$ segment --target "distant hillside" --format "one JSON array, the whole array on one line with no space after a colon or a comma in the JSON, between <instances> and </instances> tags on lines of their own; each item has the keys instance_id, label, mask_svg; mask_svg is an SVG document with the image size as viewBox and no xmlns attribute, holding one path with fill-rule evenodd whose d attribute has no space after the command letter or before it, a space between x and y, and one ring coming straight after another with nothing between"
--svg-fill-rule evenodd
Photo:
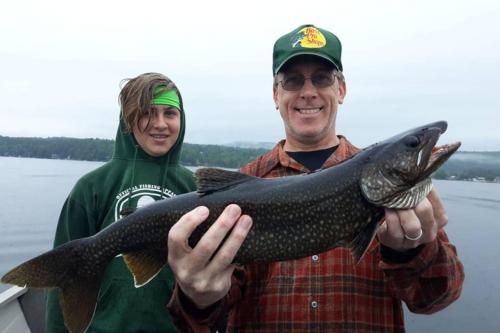
<instances>
[{"instance_id":1,"label":"distant hillside","mask_svg":"<svg viewBox=\"0 0 500 333\"><path fill-rule=\"evenodd\" d=\"M477 164L493 166L500 166L500 151L476 152L459 151L452 156L453 160L464 162L464 163Z\"/></svg>"},{"instance_id":2,"label":"distant hillside","mask_svg":"<svg viewBox=\"0 0 500 333\"><path fill-rule=\"evenodd\" d=\"M0 136L0 156L32 157L37 158L84 160L95 161L106 161L110 159L113 151L114 141L101 139L82 139L58 137L46 138L28 138ZM193 166L214 166L230 168L238 168L258 156L268 151L274 145L269 143L249 143L235 142L234 145L245 145L252 148L246 148L216 145L185 144L181 158L182 164ZM490 152L464 152L458 151L433 176L439 179L448 179L500 181L500 151ZM265 145L270 148L255 148Z\"/></svg>"},{"instance_id":3,"label":"distant hillside","mask_svg":"<svg viewBox=\"0 0 500 333\"><path fill-rule=\"evenodd\" d=\"M37 158L60 159L68 159L94 161L106 161L111 157L115 140L95 139L83 139L60 137L41 138L33 137L10 137L0 136L0 156L29 157Z\"/></svg>"},{"instance_id":4,"label":"distant hillside","mask_svg":"<svg viewBox=\"0 0 500 333\"><path fill-rule=\"evenodd\" d=\"M245 148L231 147L216 145L205 145L184 143L181 158L182 164L192 166L214 166L230 168L239 168L257 157L267 152L269 149L257 148Z\"/></svg>"},{"instance_id":5,"label":"distant hillside","mask_svg":"<svg viewBox=\"0 0 500 333\"><path fill-rule=\"evenodd\" d=\"M459 151L452 156L436 173L434 176L441 179L477 180L483 178L487 181L495 181L500 182L500 152L461 152Z\"/></svg>"},{"instance_id":6,"label":"distant hillside","mask_svg":"<svg viewBox=\"0 0 500 333\"><path fill-rule=\"evenodd\" d=\"M114 140L96 139L83 139L59 137L43 138L8 137L0 136L0 156L28 157L37 158L82 160L95 161L106 161L110 159L113 152ZM237 168L245 164L256 157L268 151L267 149L259 148L242 148L211 145L190 144L186 143L183 148L181 159L181 164L192 166L215 166L229 168Z\"/></svg>"},{"instance_id":7,"label":"distant hillside","mask_svg":"<svg viewBox=\"0 0 500 333\"><path fill-rule=\"evenodd\" d=\"M226 146L236 147L243 148L261 148L265 149L270 150L276 145L276 142L257 142L239 141L234 141L223 145Z\"/></svg>"}]
</instances>

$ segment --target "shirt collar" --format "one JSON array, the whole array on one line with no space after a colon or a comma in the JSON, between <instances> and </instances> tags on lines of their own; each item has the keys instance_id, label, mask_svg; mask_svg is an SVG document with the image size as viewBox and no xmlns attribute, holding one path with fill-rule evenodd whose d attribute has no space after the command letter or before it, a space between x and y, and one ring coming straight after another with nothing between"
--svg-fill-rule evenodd
<instances>
[{"instance_id":1,"label":"shirt collar","mask_svg":"<svg viewBox=\"0 0 500 333\"><path fill-rule=\"evenodd\" d=\"M269 154L269 157L266 162L259 171L258 177L263 177L276 167L279 164L284 167L294 169L300 172L308 171L304 166L293 159L285 152L284 147L285 140L284 139L277 143ZM339 145L335 152L326 160L322 167L323 168L328 168L352 156L360 150L355 147L342 135L338 135L339 141Z\"/></svg>"}]
</instances>

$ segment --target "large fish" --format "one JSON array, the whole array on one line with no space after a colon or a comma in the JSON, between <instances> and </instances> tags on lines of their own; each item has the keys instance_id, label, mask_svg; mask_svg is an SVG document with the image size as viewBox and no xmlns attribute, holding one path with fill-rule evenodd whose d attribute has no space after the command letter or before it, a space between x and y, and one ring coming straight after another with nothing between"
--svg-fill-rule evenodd
<instances>
[{"instance_id":1,"label":"large fish","mask_svg":"<svg viewBox=\"0 0 500 333\"><path fill-rule=\"evenodd\" d=\"M384 214L384 207L399 208L412 208L431 191L430 175L459 148L460 143L434 147L439 137L447 128L446 122L442 121L416 128L366 148L352 158L334 167L309 174L271 179L262 179L220 169L201 169L196 172L199 187L198 191L157 202L142 208L90 237L71 241L26 262L15 268L2 277L1 282L35 288L60 288L62 292L60 301L66 325L71 332L84 332L90 324L95 308L101 281L106 267L115 256L121 254L134 277L136 288L150 281L167 262L167 236L171 227L185 213L197 206L204 205L210 208L208 220L197 228L190 238L190 245L194 246L228 204L237 203L243 212L253 217L253 226L235 258L236 263L268 262L295 259L323 252L339 246L351 247L354 259L360 260L371 241Z\"/></svg>"}]
</instances>

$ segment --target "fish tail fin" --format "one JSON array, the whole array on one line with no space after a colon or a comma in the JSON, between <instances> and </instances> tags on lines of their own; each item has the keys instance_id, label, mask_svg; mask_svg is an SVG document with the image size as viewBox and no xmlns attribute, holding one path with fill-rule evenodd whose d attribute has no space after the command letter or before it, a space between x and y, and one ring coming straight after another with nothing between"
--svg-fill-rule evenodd
<instances>
[{"instance_id":1,"label":"fish tail fin","mask_svg":"<svg viewBox=\"0 0 500 333\"><path fill-rule=\"evenodd\" d=\"M84 332L89 326L94 313L101 282L109 260L98 260L92 261L88 251L84 251L88 239L79 239L67 243L19 265L4 275L1 279L1 283L14 284L22 287L39 288L60 288L60 302L66 327L73 333L78 332Z\"/></svg>"},{"instance_id":2,"label":"fish tail fin","mask_svg":"<svg viewBox=\"0 0 500 333\"><path fill-rule=\"evenodd\" d=\"M65 324L71 333L81 333L86 332L91 323L92 318L95 312L98 294L99 293L102 277L102 275L97 279L90 280L86 279L82 279L76 280L61 289L60 303L62 310Z\"/></svg>"},{"instance_id":3,"label":"fish tail fin","mask_svg":"<svg viewBox=\"0 0 500 333\"><path fill-rule=\"evenodd\" d=\"M362 260L375 236L379 225L380 218L376 217L372 217L370 221L359 233L351 242L349 245L349 247L356 262L356 264Z\"/></svg>"}]
</instances>

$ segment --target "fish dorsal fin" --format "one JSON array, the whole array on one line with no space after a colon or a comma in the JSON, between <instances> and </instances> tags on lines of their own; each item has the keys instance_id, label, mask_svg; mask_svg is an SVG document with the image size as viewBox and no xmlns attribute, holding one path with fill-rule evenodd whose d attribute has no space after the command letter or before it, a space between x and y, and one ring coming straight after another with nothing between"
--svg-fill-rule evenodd
<instances>
[{"instance_id":1,"label":"fish dorsal fin","mask_svg":"<svg viewBox=\"0 0 500 333\"><path fill-rule=\"evenodd\" d=\"M251 176L246 175L238 172L230 171L222 169L214 168L199 168L195 173L196 181L198 189L197 192L201 195L205 195L214 192L223 190L244 182L258 178Z\"/></svg>"},{"instance_id":2,"label":"fish dorsal fin","mask_svg":"<svg viewBox=\"0 0 500 333\"><path fill-rule=\"evenodd\" d=\"M123 259L134 277L135 287L140 287L146 284L154 278L167 263L167 256L166 247L164 248L151 248L140 251L123 254Z\"/></svg>"}]
</instances>

